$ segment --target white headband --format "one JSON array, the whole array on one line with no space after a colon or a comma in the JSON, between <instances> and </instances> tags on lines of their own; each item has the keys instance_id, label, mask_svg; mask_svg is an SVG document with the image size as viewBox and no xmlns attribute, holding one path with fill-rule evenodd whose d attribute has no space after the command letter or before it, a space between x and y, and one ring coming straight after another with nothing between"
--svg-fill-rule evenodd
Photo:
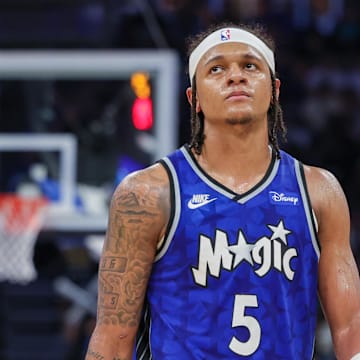
<instances>
[{"instance_id":1,"label":"white headband","mask_svg":"<svg viewBox=\"0 0 360 360\"><path fill-rule=\"evenodd\" d=\"M251 46L257 50L265 59L272 72L275 73L275 65L274 54L272 50L261 40L253 34L247 31L241 29L235 28L224 28L216 31L212 33L203 40L193 51L190 56L189 61L189 71L190 81L191 83L194 75L198 64L203 55L211 48L219 44L226 42L232 42L243 43Z\"/></svg>"}]
</instances>

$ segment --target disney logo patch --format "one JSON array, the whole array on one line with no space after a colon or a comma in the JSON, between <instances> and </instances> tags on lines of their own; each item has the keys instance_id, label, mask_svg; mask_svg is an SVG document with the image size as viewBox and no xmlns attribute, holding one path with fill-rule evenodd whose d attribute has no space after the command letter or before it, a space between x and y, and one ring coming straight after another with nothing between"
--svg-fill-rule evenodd
<instances>
[{"instance_id":1,"label":"disney logo patch","mask_svg":"<svg viewBox=\"0 0 360 360\"><path fill-rule=\"evenodd\" d=\"M270 199L271 203L275 204L286 205L299 205L299 197L296 195L298 194L288 193L288 194L276 192L277 191L270 191L269 194Z\"/></svg>"}]
</instances>

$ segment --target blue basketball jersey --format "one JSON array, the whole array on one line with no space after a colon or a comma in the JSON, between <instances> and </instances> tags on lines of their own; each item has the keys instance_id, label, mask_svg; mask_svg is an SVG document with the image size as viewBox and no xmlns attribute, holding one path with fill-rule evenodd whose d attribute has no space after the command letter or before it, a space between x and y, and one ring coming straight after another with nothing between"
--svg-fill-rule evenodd
<instances>
[{"instance_id":1,"label":"blue basketball jersey","mask_svg":"<svg viewBox=\"0 0 360 360\"><path fill-rule=\"evenodd\" d=\"M282 150L280 160L274 154L268 171L260 183L246 193L238 195L207 175L198 164L188 147L184 146L161 161L169 174L172 196L172 214L167 233L159 249L148 286L146 317L148 326L139 338L138 358L161 360L213 360L242 359L265 360L310 360L313 356L317 309L317 280L319 249L317 239L316 226L306 187L302 164Z\"/></svg>"}]
</instances>

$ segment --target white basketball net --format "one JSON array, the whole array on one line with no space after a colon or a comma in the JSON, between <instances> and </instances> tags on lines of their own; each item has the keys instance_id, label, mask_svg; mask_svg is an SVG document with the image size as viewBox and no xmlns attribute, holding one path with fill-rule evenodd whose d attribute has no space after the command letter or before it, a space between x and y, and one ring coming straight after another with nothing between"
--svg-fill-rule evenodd
<instances>
[{"instance_id":1,"label":"white basketball net","mask_svg":"<svg viewBox=\"0 0 360 360\"><path fill-rule=\"evenodd\" d=\"M41 198L24 198L14 195L0 194L0 281L6 281L25 284L35 279L37 275L33 260L34 246L43 222L47 201Z\"/></svg>"}]
</instances>

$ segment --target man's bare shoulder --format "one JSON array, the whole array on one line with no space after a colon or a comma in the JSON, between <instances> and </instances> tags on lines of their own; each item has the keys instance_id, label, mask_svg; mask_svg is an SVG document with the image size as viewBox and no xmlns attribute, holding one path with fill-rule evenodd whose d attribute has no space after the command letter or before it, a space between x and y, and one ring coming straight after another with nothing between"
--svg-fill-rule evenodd
<instances>
[{"instance_id":1,"label":"man's bare shoulder","mask_svg":"<svg viewBox=\"0 0 360 360\"><path fill-rule=\"evenodd\" d=\"M348 204L342 187L336 176L330 171L320 167L305 165L304 169L306 181L312 206L319 221L326 222L334 215L348 217Z\"/></svg>"},{"instance_id":2,"label":"man's bare shoulder","mask_svg":"<svg viewBox=\"0 0 360 360\"><path fill-rule=\"evenodd\" d=\"M339 186L341 186L340 185L335 175L330 171L320 167L312 166L308 165L304 165L304 168L306 179L308 183L309 184L313 186L318 186L322 188L325 186L328 187L335 188Z\"/></svg>"},{"instance_id":3,"label":"man's bare shoulder","mask_svg":"<svg viewBox=\"0 0 360 360\"><path fill-rule=\"evenodd\" d=\"M157 163L156 164L134 172L126 176L117 187L114 193L115 196L118 192L133 190L134 192L147 193L150 191L153 195L157 195L161 196L165 192L169 192L169 179L166 170L161 164Z\"/></svg>"},{"instance_id":4,"label":"man's bare shoulder","mask_svg":"<svg viewBox=\"0 0 360 360\"><path fill-rule=\"evenodd\" d=\"M132 173L126 176L116 188L112 196L110 208L110 224L121 214L121 219L128 219L129 223L141 223L145 226L147 223L152 232L156 232L160 238L165 231L170 212L170 200L169 179L166 170L162 165L157 163L144 169Z\"/></svg>"},{"instance_id":5,"label":"man's bare shoulder","mask_svg":"<svg viewBox=\"0 0 360 360\"><path fill-rule=\"evenodd\" d=\"M305 165L304 168L307 185L311 188L321 193L327 193L329 196L329 192L341 192L342 194L342 189L340 184L338 180L334 174L330 171L320 167Z\"/></svg>"}]
</instances>

